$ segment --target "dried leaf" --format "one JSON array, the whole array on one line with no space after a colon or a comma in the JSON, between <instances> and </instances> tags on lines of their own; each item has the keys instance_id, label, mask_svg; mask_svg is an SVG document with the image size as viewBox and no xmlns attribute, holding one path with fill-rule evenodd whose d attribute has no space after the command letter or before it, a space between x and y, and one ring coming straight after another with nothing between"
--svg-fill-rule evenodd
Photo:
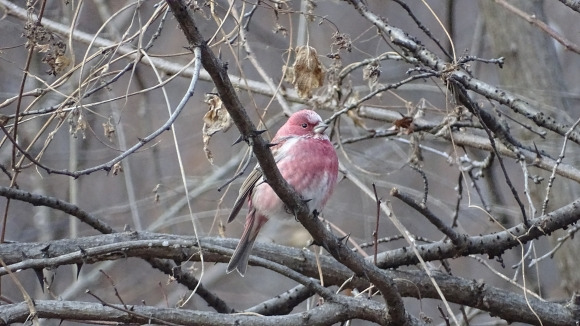
<instances>
[{"instance_id":1,"label":"dried leaf","mask_svg":"<svg viewBox=\"0 0 580 326\"><path fill-rule=\"evenodd\" d=\"M323 85L325 74L324 68L321 62L319 61L317 53L315 49L309 46L301 46L296 48L296 58L293 67L294 78L292 82L301 98L308 98L312 97L312 91L317 88Z\"/></svg>"},{"instance_id":2,"label":"dried leaf","mask_svg":"<svg viewBox=\"0 0 580 326\"><path fill-rule=\"evenodd\" d=\"M107 122L102 124L104 132L104 136L111 142L113 142L113 135L114 135L116 130L114 125L111 123L111 119L109 118Z\"/></svg>"},{"instance_id":3,"label":"dried leaf","mask_svg":"<svg viewBox=\"0 0 580 326\"><path fill-rule=\"evenodd\" d=\"M317 6L317 4L312 0L307 0L306 3L306 16L305 14L306 19L310 22L314 22L315 18L315 14L314 11Z\"/></svg>"},{"instance_id":4,"label":"dried leaf","mask_svg":"<svg viewBox=\"0 0 580 326\"><path fill-rule=\"evenodd\" d=\"M65 56L67 46L58 35L47 30L44 26L39 23L27 22L24 27L23 36L27 38L26 47L28 49L32 47L38 52L44 54L41 61L47 64L50 68L46 73L53 75L63 72L70 63L70 59Z\"/></svg>"},{"instance_id":5,"label":"dried leaf","mask_svg":"<svg viewBox=\"0 0 580 326\"><path fill-rule=\"evenodd\" d=\"M400 119L396 120L393 123L397 129L405 128L406 129L410 127L412 122L413 122L413 118L406 116L405 116Z\"/></svg>"},{"instance_id":6,"label":"dried leaf","mask_svg":"<svg viewBox=\"0 0 580 326\"><path fill-rule=\"evenodd\" d=\"M60 55L56 57L56 58L53 66L55 74L59 74L65 71L71 63L71 59L65 55Z\"/></svg>"},{"instance_id":7,"label":"dried leaf","mask_svg":"<svg viewBox=\"0 0 580 326\"><path fill-rule=\"evenodd\" d=\"M280 33L285 37L288 35L288 31L286 27L283 26L278 23L276 23L274 28L273 31L275 34Z\"/></svg>"},{"instance_id":8,"label":"dried leaf","mask_svg":"<svg viewBox=\"0 0 580 326\"><path fill-rule=\"evenodd\" d=\"M10 119L9 117L3 114L0 114L0 125L5 126L8 122Z\"/></svg>"},{"instance_id":9,"label":"dried leaf","mask_svg":"<svg viewBox=\"0 0 580 326\"><path fill-rule=\"evenodd\" d=\"M355 126L362 128L366 130L367 129L363 119L358 115L358 109L356 110L353 109L348 111L347 114L352 120L354 122Z\"/></svg>"},{"instance_id":10,"label":"dried leaf","mask_svg":"<svg viewBox=\"0 0 580 326\"><path fill-rule=\"evenodd\" d=\"M327 58L335 60L341 60L341 57L339 52L331 52L333 53L328 53L326 56Z\"/></svg>"},{"instance_id":11,"label":"dried leaf","mask_svg":"<svg viewBox=\"0 0 580 326\"><path fill-rule=\"evenodd\" d=\"M113 175L118 175L118 174L123 172L123 168L121 162L118 162L114 164L112 170Z\"/></svg>"},{"instance_id":12,"label":"dried leaf","mask_svg":"<svg viewBox=\"0 0 580 326\"><path fill-rule=\"evenodd\" d=\"M218 95L214 94L206 94L205 103L209 104L209 111L203 116L204 123L202 131L203 137L204 150L206 157L211 164L213 164L213 155L209 148L209 142L212 135L219 131L227 131L231 126L233 122L228 112L223 106L222 102Z\"/></svg>"},{"instance_id":13,"label":"dried leaf","mask_svg":"<svg viewBox=\"0 0 580 326\"><path fill-rule=\"evenodd\" d=\"M36 47L39 53L45 53L49 52L51 48L50 44L38 44Z\"/></svg>"},{"instance_id":14,"label":"dried leaf","mask_svg":"<svg viewBox=\"0 0 580 326\"><path fill-rule=\"evenodd\" d=\"M404 134L410 134L414 132L414 128L415 126L413 123L413 117L404 116L400 119L393 121L394 129L395 130L399 132L404 132Z\"/></svg>"},{"instance_id":15,"label":"dried leaf","mask_svg":"<svg viewBox=\"0 0 580 326\"><path fill-rule=\"evenodd\" d=\"M285 65L283 65L282 69L284 77L284 81L289 83L293 83L294 77L294 72L293 67L289 67Z\"/></svg>"},{"instance_id":16,"label":"dried leaf","mask_svg":"<svg viewBox=\"0 0 580 326\"><path fill-rule=\"evenodd\" d=\"M366 65L363 69L363 80L368 80L370 89L374 89L378 82L378 78L379 78L381 73L380 69L380 65L378 61L374 61Z\"/></svg>"},{"instance_id":17,"label":"dried leaf","mask_svg":"<svg viewBox=\"0 0 580 326\"><path fill-rule=\"evenodd\" d=\"M77 133L80 131L82 135L83 139L86 139L86 132L85 132L88 126L88 124L84 116L81 111L77 109L78 110L73 110L71 114L68 119L69 125L69 133L75 138L77 137Z\"/></svg>"},{"instance_id":18,"label":"dried leaf","mask_svg":"<svg viewBox=\"0 0 580 326\"><path fill-rule=\"evenodd\" d=\"M352 42L350 37L348 34L335 32L332 37L334 39L332 44L333 48L335 46L340 50L346 50L347 52L351 52L352 50Z\"/></svg>"},{"instance_id":19,"label":"dried leaf","mask_svg":"<svg viewBox=\"0 0 580 326\"><path fill-rule=\"evenodd\" d=\"M159 190L161 186L161 184L157 184L154 188L152 192L154 193L154 201L155 203L159 203L160 201L160 195Z\"/></svg>"}]
</instances>

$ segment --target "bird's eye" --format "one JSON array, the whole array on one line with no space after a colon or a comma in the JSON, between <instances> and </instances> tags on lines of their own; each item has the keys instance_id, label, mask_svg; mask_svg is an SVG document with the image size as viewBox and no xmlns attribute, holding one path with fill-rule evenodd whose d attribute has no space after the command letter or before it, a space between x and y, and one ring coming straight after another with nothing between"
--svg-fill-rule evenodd
<instances>
[{"instance_id":1,"label":"bird's eye","mask_svg":"<svg viewBox=\"0 0 580 326\"><path fill-rule=\"evenodd\" d=\"M307 123L304 123L302 124L301 125L302 128L307 128L308 124L307 126Z\"/></svg>"}]
</instances>

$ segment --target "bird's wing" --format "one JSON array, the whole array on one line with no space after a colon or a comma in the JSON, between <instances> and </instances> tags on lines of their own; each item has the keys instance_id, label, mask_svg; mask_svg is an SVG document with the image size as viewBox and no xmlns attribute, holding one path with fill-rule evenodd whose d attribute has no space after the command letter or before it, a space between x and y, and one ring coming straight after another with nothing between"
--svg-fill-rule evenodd
<instances>
[{"instance_id":1,"label":"bird's wing","mask_svg":"<svg viewBox=\"0 0 580 326\"><path fill-rule=\"evenodd\" d=\"M249 195L257 184L264 182L262 181L258 181L262 179L263 173L258 163L253 170L244 181L241 187L237 198L232 209L228 218L228 223L234 220ZM275 138L271 141L276 145L271 148L276 164L279 164L286 156L284 153L278 150L286 141L293 137Z\"/></svg>"},{"instance_id":2,"label":"bird's wing","mask_svg":"<svg viewBox=\"0 0 580 326\"><path fill-rule=\"evenodd\" d=\"M228 218L228 223L234 220L237 215L244 204L246 199L253 189L258 181L262 176L262 172L258 164L256 166L246 179L244 181L241 187L237 198L232 209Z\"/></svg>"}]
</instances>

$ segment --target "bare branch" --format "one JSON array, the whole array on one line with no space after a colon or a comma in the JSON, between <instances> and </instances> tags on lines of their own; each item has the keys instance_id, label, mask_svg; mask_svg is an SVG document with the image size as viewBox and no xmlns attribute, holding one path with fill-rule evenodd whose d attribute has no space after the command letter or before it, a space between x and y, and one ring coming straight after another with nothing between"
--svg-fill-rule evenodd
<instances>
[{"instance_id":1,"label":"bare branch","mask_svg":"<svg viewBox=\"0 0 580 326\"><path fill-rule=\"evenodd\" d=\"M407 33L398 28L391 26L378 16L370 11L360 0L348 0L360 13L386 35L387 35L394 44L412 53L414 57L426 66L438 72L446 72L446 78L452 78L460 82L467 89L507 106L517 113L535 122L538 126L546 128L562 136L566 134L568 127L563 123L559 122L554 118L533 107L521 98L506 91L490 85L469 75L468 73L457 69L448 72L449 63L442 60L435 54L409 37ZM570 133L570 140L580 145L580 134L576 132Z\"/></svg>"},{"instance_id":2,"label":"bare branch","mask_svg":"<svg viewBox=\"0 0 580 326\"><path fill-rule=\"evenodd\" d=\"M307 325L330 325L353 319L361 319L374 321L383 324L388 322L380 316L381 311L380 304L369 300L348 298L348 304L329 302L308 312L306 316L302 312L285 316L273 316L266 318L250 314L225 314L170 308L160 308L141 305L131 305L129 311L124 311L123 305L112 305L104 306L100 303L93 303L74 301L38 300L34 302L38 318L47 318L65 320L86 320L106 322L149 324L152 320L162 321L166 324L169 323L183 325L225 325L244 324L260 326L273 324L282 326ZM6 325L25 322L29 314L28 306L24 303L4 305L0 313L0 325ZM418 322L412 325L420 325ZM365 308L361 309L362 304Z\"/></svg>"},{"instance_id":3,"label":"bare branch","mask_svg":"<svg viewBox=\"0 0 580 326\"><path fill-rule=\"evenodd\" d=\"M320 220L311 218L305 203L281 176L266 141L256 134L257 130L247 115L235 92L224 67L205 43L185 5L180 1L167 1L190 44L201 48L203 66L209 72L221 98L243 137L248 140L252 140L252 147L264 174L269 184L291 211L295 212L297 218L320 243L337 259L344 263L356 273L366 274L371 282L380 290L388 305L388 314L396 324L407 325L410 321L410 317L406 314L402 300L394 285L393 280L389 278L373 265L366 262L360 257L343 246L337 238L324 228Z\"/></svg>"},{"instance_id":4,"label":"bare branch","mask_svg":"<svg viewBox=\"0 0 580 326\"><path fill-rule=\"evenodd\" d=\"M126 257L140 257L146 259L153 257L180 260L190 256L193 260L199 260L198 249L194 237L138 232L126 232L116 234L52 241L49 248L46 243L17 243L0 245L0 255L10 263L18 259L20 255L30 256L25 265L12 265L11 268L32 268L56 266L62 263L73 264L79 261L94 262L105 259L126 259ZM528 309L528 303L523 295L514 293L482 283L442 273L434 272L433 277L451 302L485 310L506 320L525 322L536 324L535 317ZM370 283L363 277L352 278L352 272L329 256L320 256L318 262L314 253L272 244L258 243L256 255L263 258L253 258L251 263L258 263L265 267L281 270L283 264L287 264L306 276L317 277L319 262L326 282L329 286L342 284L350 279L349 287L367 288ZM403 296L419 298L438 298L439 296L428 277L422 271L407 271L385 270L384 272L394 279L397 287ZM567 325L574 317L574 313L561 304L544 301L528 296L529 303L541 317L545 325ZM204 252L204 260L208 262L225 262L236 243L234 239L200 238ZM347 304L342 296L333 296L341 304ZM305 284L314 285L306 277L300 277ZM261 304L249 310L261 309ZM299 288L301 295L307 295ZM285 299L274 300L279 303ZM375 302L364 299L363 302ZM180 273L185 276L190 273ZM293 296L289 291L288 296Z\"/></svg>"},{"instance_id":5,"label":"bare branch","mask_svg":"<svg viewBox=\"0 0 580 326\"><path fill-rule=\"evenodd\" d=\"M401 200L413 208L418 211L423 215L435 226L442 232L447 235L454 245L461 247L464 243L467 237L458 233L450 227L445 224L427 208L426 203L422 202L420 203L415 200L405 193L393 187L390 194L395 197Z\"/></svg>"},{"instance_id":6,"label":"bare branch","mask_svg":"<svg viewBox=\"0 0 580 326\"><path fill-rule=\"evenodd\" d=\"M499 4L517 16L536 26L545 33L558 42L564 46L565 48L578 54L580 54L580 46L577 45L560 35L553 29L545 23L534 16L536 15L530 15L518 8L509 3L504 0L495 0L495 2ZM575 8L580 8L580 5L576 4L576 7L571 3L567 3L562 0L560 1L564 3L573 9Z\"/></svg>"}]
</instances>

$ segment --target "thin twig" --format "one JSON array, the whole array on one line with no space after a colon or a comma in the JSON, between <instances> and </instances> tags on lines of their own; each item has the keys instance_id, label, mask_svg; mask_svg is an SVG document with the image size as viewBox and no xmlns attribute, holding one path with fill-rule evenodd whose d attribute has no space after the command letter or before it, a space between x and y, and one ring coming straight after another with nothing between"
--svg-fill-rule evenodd
<instances>
[{"instance_id":1,"label":"thin twig","mask_svg":"<svg viewBox=\"0 0 580 326\"><path fill-rule=\"evenodd\" d=\"M110 283L114 290L115 294L115 296L119 299L120 303L124 306L125 309L128 309L127 305L125 303L122 299L118 291L114 281L104 270L100 269L99 268L99 272L103 274L107 279Z\"/></svg>"},{"instance_id":2,"label":"thin twig","mask_svg":"<svg viewBox=\"0 0 580 326\"><path fill-rule=\"evenodd\" d=\"M409 164L409 165L412 169L420 174L422 178L424 186L424 194L421 203L421 205L426 207L428 198L429 186L427 175L425 173L420 167L414 164Z\"/></svg>"},{"instance_id":3,"label":"thin twig","mask_svg":"<svg viewBox=\"0 0 580 326\"><path fill-rule=\"evenodd\" d=\"M14 272L10 269L8 267L5 263L1 257L0 259L0 264L6 271L9 276L21 293L27 305L28 309L30 313L29 315L32 319L32 323L36 326L40 325L38 319L38 317L34 301L30 296L22 284L14 274Z\"/></svg>"},{"instance_id":4,"label":"thin twig","mask_svg":"<svg viewBox=\"0 0 580 326\"><path fill-rule=\"evenodd\" d=\"M334 113L332 116L325 120L325 123L329 123L335 119L339 116L359 106L366 101L374 97L378 94L386 91L391 89L395 89L403 85L415 80L421 79L425 79L431 77L439 75L433 72L429 72L411 76L405 79L395 83L390 84L380 87L369 93L354 103L347 105L342 109Z\"/></svg>"},{"instance_id":5,"label":"thin twig","mask_svg":"<svg viewBox=\"0 0 580 326\"><path fill-rule=\"evenodd\" d=\"M441 44L441 43L429 30L421 21L421 20L417 18L407 4L401 0L393 0L398 4L405 10L415 23L439 48L449 59L453 60L453 58ZM450 42L452 41L451 39Z\"/></svg>"},{"instance_id":6,"label":"thin twig","mask_svg":"<svg viewBox=\"0 0 580 326\"><path fill-rule=\"evenodd\" d=\"M30 160L50 174L61 174L77 178L82 175L87 175L97 171L102 170L109 172L115 164L121 161L135 152L164 132L170 130L172 126L177 119L184 108L186 103L193 94L193 88L190 83L190 87L186 95L172 113L168 120L154 132L143 138L138 140L140 141L113 159L105 163L82 170L74 171L52 169L41 164L35 160ZM201 67L200 52L194 49L194 74L191 80L194 87L197 80L198 80L199 72ZM23 151L22 152L28 159L32 158Z\"/></svg>"},{"instance_id":7,"label":"thin twig","mask_svg":"<svg viewBox=\"0 0 580 326\"><path fill-rule=\"evenodd\" d=\"M411 207L416 210L424 216L435 226L448 237L454 245L458 246L462 246L464 242L465 237L458 233L452 228L443 223L440 218L436 216L427 208L425 204L420 203L415 200L407 193L403 192L396 188L391 189L391 195L399 199Z\"/></svg>"},{"instance_id":8,"label":"thin twig","mask_svg":"<svg viewBox=\"0 0 580 326\"><path fill-rule=\"evenodd\" d=\"M237 179L245 173L253 157L253 151L249 150L248 156L245 162L239 172L229 179L227 181L217 188L217 191L220 192L226 187Z\"/></svg>"},{"instance_id":9,"label":"thin twig","mask_svg":"<svg viewBox=\"0 0 580 326\"><path fill-rule=\"evenodd\" d=\"M473 101L467 93L465 88L453 78L447 80L451 83L452 89L457 101L464 106L473 114L478 118L487 134L494 153L496 155L505 179L506 183L518 205L520 209L524 223L528 227L530 226L524 205L519 197L518 193L513 184L505 166L502 158L499 154L495 141L495 137L500 137L500 139L505 140L514 146L513 150L518 154L515 146L522 147L522 146L514 142L513 137L496 121L487 113L479 108L478 104ZM517 159L522 159L519 154Z\"/></svg>"},{"instance_id":10,"label":"thin twig","mask_svg":"<svg viewBox=\"0 0 580 326\"><path fill-rule=\"evenodd\" d=\"M372 185L375 197L376 205L376 223L375 230L373 233L374 251L373 262L376 266L377 263L378 245L378 233L379 229L380 213L380 208L381 200L379 199L375 183L372 184Z\"/></svg>"},{"instance_id":11,"label":"thin twig","mask_svg":"<svg viewBox=\"0 0 580 326\"><path fill-rule=\"evenodd\" d=\"M98 296L91 291L87 289L85 293L91 296L100 302L103 306L118 310L128 314L128 315L132 315L140 317L147 320L154 321L163 325L178 326L181 324L177 324L166 321L149 315L144 315L136 312L129 309L124 305L124 308L121 308L114 305L110 304L103 300Z\"/></svg>"},{"instance_id":12,"label":"thin twig","mask_svg":"<svg viewBox=\"0 0 580 326\"><path fill-rule=\"evenodd\" d=\"M451 227L454 228L458 226L457 222L459 215L460 206L462 198L463 188L463 173L459 172L461 173L458 173L458 179L456 189L457 194L457 198L455 208L453 212L453 216L452 220Z\"/></svg>"},{"instance_id":13,"label":"thin twig","mask_svg":"<svg viewBox=\"0 0 580 326\"><path fill-rule=\"evenodd\" d=\"M14 122L13 131L13 137L16 141L18 138L18 128L20 117L21 106L24 90L24 89L29 72L30 65L31 63L34 50L37 44L31 42L26 61L23 75L21 81L16 107ZM35 26L41 26L41 22L43 17L47 1L43 0L38 15L37 21ZM12 168L16 170L20 169L16 165L16 156L17 150L16 146L12 146Z\"/></svg>"},{"instance_id":14,"label":"thin twig","mask_svg":"<svg viewBox=\"0 0 580 326\"><path fill-rule=\"evenodd\" d=\"M565 38L559 34L553 29L534 15L530 15L526 13L520 9L509 3L504 0L495 0L495 2L499 4L511 12L530 23L536 26L546 34L561 44L567 49L580 55L580 46L579 46Z\"/></svg>"},{"instance_id":15,"label":"thin twig","mask_svg":"<svg viewBox=\"0 0 580 326\"><path fill-rule=\"evenodd\" d=\"M546 193L545 198L542 205L542 215L544 215L546 211L550 197L551 190L555 179L556 170L563 160L564 159L567 145L568 144L569 136L580 123L580 117L569 129L566 133L564 137L564 141L558 158L555 163L546 188Z\"/></svg>"}]
</instances>

